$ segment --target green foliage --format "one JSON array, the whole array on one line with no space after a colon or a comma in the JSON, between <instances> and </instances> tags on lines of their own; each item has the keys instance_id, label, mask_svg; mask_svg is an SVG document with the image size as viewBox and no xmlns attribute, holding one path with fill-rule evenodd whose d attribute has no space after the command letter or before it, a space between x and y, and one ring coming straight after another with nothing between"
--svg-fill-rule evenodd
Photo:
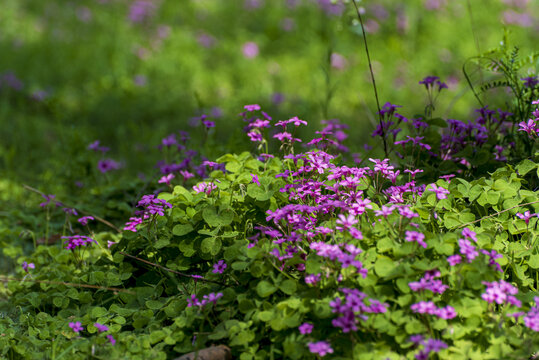
<instances>
[{"instance_id":1,"label":"green foliage","mask_svg":"<svg viewBox=\"0 0 539 360\"><path fill-rule=\"evenodd\" d=\"M380 356L397 359L417 353L408 341L409 336L424 332L439 337L450 345L439 356L447 359L467 357L479 359L509 358L522 359L530 355L539 342L539 338L517 322L504 317L508 310L485 302L480 296L484 291L483 281L496 281L498 272L483 257L451 267L445 258L458 252L457 240L463 227L476 231L480 248L500 252L504 280L519 286L519 300L528 305L537 294L539 265L537 218L532 218L527 225L514 215L527 209L538 213L537 193L526 187L536 176L537 163L529 160L499 169L490 176L471 181L455 178L449 183L440 179L437 184L451 191L446 199L438 200L435 194L427 190L411 209L420 215L418 222L428 244L426 249L403 240L406 219L395 213L371 227L362 226L364 240L346 239L364 249L361 260L368 270L367 278L357 277L351 269L342 269L325 258L312 254L304 261L306 274L328 274L319 286L309 286L288 266L302 262L296 256L282 265L267 254L272 244L265 238L259 238L256 245L248 247L257 225L266 223L266 212L290 203L287 196L277 190L287 182L274 176L290 165L276 158L265 164L244 153L220 158L232 172L214 171L207 181L220 185L209 194L195 193L180 186L159 196L174 206L164 217L155 218L136 233L124 232L118 244L107 250L106 242L113 234L96 234L99 244L85 250L81 262L59 247L39 245L31 258L37 267L23 281L7 283L11 302L1 310L9 315L0 320L2 356L30 358L39 353L51 357L85 358L94 345L96 357L166 358L205 347L217 342L225 344L243 358L284 357L309 358L306 342L330 337L334 349L346 358L374 359ZM350 338L330 325L334 316L329 305L342 286L359 288L370 297L389 304L388 312L371 315ZM419 279L424 272L437 268L449 289L442 295L412 292L408 284ZM457 318L448 320L413 313L409 306L421 300L430 300L452 306L458 314ZM224 295L215 303L202 307L189 305L192 293L198 299L218 291ZM114 346L93 326L94 322L107 325L117 342ZM299 335L297 327L305 322L315 323L315 331L310 335ZM80 321L85 329L78 338L68 326L69 321ZM228 266L222 274L213 272L213 265L222 258ZM263 193L252 188L252 175L258 175ZM95 288L78 287L64 283L84 283Z\"/></svg>"}]
</instances>

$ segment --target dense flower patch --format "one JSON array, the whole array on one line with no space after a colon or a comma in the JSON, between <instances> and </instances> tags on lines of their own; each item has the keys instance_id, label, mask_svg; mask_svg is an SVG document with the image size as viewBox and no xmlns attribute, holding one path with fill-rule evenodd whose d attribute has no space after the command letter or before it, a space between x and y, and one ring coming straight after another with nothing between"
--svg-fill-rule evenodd
<instances>
[{"instance_id":1,"label":"dense flower patch","mask_svg":"<svg viewBox=\"0 0 539 360\"><path fill-rule=\"evenodd\" d=\"M14 303L44 319L31 327L58 334L59 327L69 326L76 335L76 346L68 348L69 334L57 340L74 357L84 357L91 347L93 352L128 351L158 358L194 351L219 341L243 359L267 357L306 358L310 356L356 358L427 359L436 354L442 358L524 358L533 354L538 344L537 280L538 256L534 251L538 210L537 193L524 186L536 176L537 163L529 160L499 168L489 176L470 181L446 174L436 179L412 163L370 158L361 166L344 165L336 154L345 150L336 133L346 129L332 121L309 142L295 137L295 128L308 123L296 117L275 122L278 133L271 135L273 119L256 105L247 105L242 116L248 124L244 130L261 155L229 154L214 161L204 160L199 167L190 160L160 167L163 176L157 183L166 185L171 192L143 195L136 205L138 209L125 225L122 235L92 232L93 215L80 217L77 222L91 234L64 236L64 248L38 247L33 257L21 263L29 281L8 284ZM47 337L34 343L22 326L30 321L8 317L0 322L4 336L0 340L6 353L21 353L21 344L47 350ZM71 283L80 278L96 290L78 290L59 281L40 291L39 281L60 280ZM198 173L202 180L189 189L173 182L196 179L176 179L181 171ZM407 136L413 146L402 154L432 154L433 147ZM62 205L48 195L42 206L49 212ZM270 137L278 141L278 153L269 153ZM163 139L163 146L177 144L174 135ZM304 152L296 152L296 143L309 143ZM400 147L397 134L373 134L394 137ZM142 347L132 349L135 337Z\"/></svg>"}]
</instances>

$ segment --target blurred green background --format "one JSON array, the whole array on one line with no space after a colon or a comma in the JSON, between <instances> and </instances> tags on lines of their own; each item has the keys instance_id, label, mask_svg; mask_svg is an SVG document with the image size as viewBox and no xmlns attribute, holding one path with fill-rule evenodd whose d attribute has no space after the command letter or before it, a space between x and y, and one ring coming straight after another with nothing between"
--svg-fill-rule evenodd
<instances>
[{"instance_id":1,"label":"blurred green background","mask_svg":"<svg viewBox=\"0 0 539 360\"><path fill-rule=\"evenodd\" d=\"M337 118L351 126L347 143L353 150L367 141L374 126L376 109L359 25L351 2L323 0L77 0L0 0L0 169L3 179L38 184L59 181L90 143L99 139L101 144L112 148L110 156L124 163L124 171L130 175L153 171L156 150L161 138L180 130L190 131L195 140L203 129L190 127L193 117L206 114L217 123L210 140L214 155L249 148L247 137L241 132L242 124L239 114L245 104L257 103L276 120L297 116L310 122L310 133L319 128L320 120ZM461 69L467 59L498 45L508 29L512 43L520 47L523 54L536 49L539 31L539 0L364 0L359 2L363 15L381 102L389 101L404 106L402 113L410 116L423 111L426 94L417 81L428 75L438 75L451 89L442 93L436 115L467 119L477 105L464 80Z\"/></svg>"}]
</instances>

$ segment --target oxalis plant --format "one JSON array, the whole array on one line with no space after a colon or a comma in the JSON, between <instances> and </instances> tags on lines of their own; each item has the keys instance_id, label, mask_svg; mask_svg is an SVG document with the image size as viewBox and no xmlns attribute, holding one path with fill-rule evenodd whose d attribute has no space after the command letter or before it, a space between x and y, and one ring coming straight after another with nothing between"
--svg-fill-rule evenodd
<instances>
[{"instance_id":1,"label":"oxalis plant","mask_svg":"<svg viewBox=\"0 0 539 360\"><path fill-rule=\"evenodd\" d=\"M192 186L176 185L169 174L160 179L171 191L141 196L135 215L125 224L122 234L91 231L92 219L81 218L80 224L90 230L88 235L73 235L57 246L38 246L31 258L20 259L22 280L8 282L11 309L0 321L0 349L6 358L105 358L172 358L191 351L197 354L212 345L226 345L234 356L243 359L288 358L383 359L532 359L539 343L537 221L539 199L531 185L536 182L539 165L534 156L515 165L506 164L484 177L473 179L451 175L434 175L408 161L368 158L346 165L339 154L343 145L335 135L344 126L331 121L310 141L299 139L297 132L308 123L296 117L275 122L256 105L247 105L242 116L254 151L227 155L204 163L208 177ZM404 159L432 150L422 146L403 151ZM536 142L537 133L523 128L519 129ZM269 143L279 150L271 153Z\"/></svg>"}]
</instances>

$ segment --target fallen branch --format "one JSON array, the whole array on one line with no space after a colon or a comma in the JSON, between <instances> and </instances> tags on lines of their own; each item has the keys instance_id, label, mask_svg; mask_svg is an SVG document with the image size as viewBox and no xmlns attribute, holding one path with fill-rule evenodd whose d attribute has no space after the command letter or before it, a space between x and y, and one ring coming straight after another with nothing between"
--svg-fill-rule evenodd
<instances>
[{"instance_id":1,"label":"fallen branch","mask_svg":"<svg viewBox=\"0 0 539 360\"><path fill-rule=\"evenodd\" d=\"M535 201L517 205L490 215L484 217L479 219L462 225L456 228L458 229L481 221L492 217L497 216L503 213L519 207L525 206L537 203L539 203L539 199L538 201Z\"/></svg>"},{"instance_id":2,"label":"fallen branch","mask_svg":"<svg viewBox=\"0 0 539 360\"><path fill-rule=\"evenodd\" d=\"M0 281L4 282L13 281L30 281L40 283L52 284L69 286L76 287L80 287L111 291L116 292L122 292L135 295L135 293L131 291L125 289L109 287L93 285L76 283L64 282L58 281L40 280L29 278L17 278L0 275Z\"/></svg>"},{"instance_id":3,"label":"fallen branch","mask_svg":"<svg viewBox=\"0 0 539 360\"><path fill-rule=\"evenodd\" d=\"M113 224L106 220L96 215L83 210L77 209L76 209L84 215L88 215L92 216L96 220L108 226L113 229L119 233L122 233L122 230L117 227ZM47 195L37 189L34 188L25 184L22 184L23 188L27 190L31 191L40 195L44 196ZM75 207L68 206L67 207L73 208Z\"/></svg>"},{"instance_id":4,"label":"fallen branch","mask_svg":"<svg viewBox=\"0 0 539 360\"><path fill-rule=\"evenodd\" d=\"M205 279L205 278L194 275L185 274L175 270L170 269L158 264L137 257L126 253L121 251L118 252L118 253L125 256L129 257L141 262L160 268L166 271L171 272L180 276L192 279L198 281L213 283L225 286L227 285L225 284L217 281Z\"/></svg>"},{"instance_id":5,"label":"fallen branch","mask_svg":"<svg viewBox=\"0 0 539 360\"><path fill-rule=\"evenodd\" d=\"M220 345L218 346L213 346L208 348L202 349L196 352L192 352L181 356L181 357L174 359L175 360L232 360L232 355L230 350L231 349L224 345Z\"/></svg>"}]
</instances>

